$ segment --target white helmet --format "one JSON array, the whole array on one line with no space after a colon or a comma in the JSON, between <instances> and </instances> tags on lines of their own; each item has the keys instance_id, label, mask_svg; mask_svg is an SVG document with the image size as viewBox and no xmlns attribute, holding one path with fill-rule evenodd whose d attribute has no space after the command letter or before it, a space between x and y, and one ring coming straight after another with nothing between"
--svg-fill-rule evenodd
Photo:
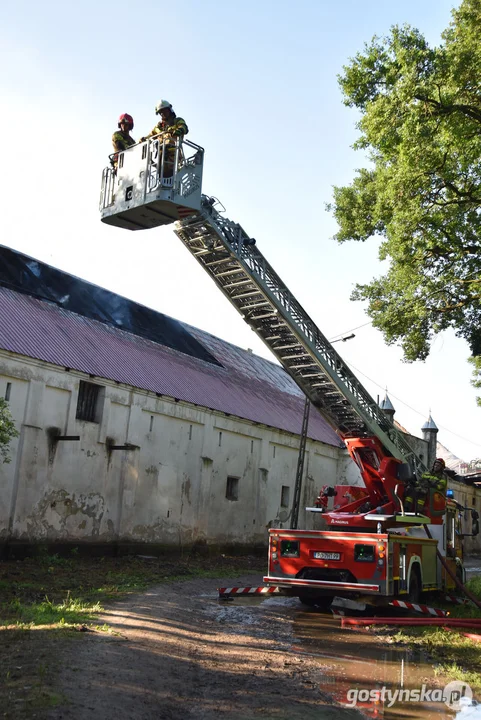
<instances>
[{"instance_id":1,"label":"white helmet","mask_svg":"<svg viewBox=\"0 0 481 720\"><path fill-rule=\"evenodd\" d=\"M166 100L160 100L157 104L155 108L155 114L159 114L162 109L167 109L165 108L171 109L172 105Z\"/></svg>"}]
</instances>

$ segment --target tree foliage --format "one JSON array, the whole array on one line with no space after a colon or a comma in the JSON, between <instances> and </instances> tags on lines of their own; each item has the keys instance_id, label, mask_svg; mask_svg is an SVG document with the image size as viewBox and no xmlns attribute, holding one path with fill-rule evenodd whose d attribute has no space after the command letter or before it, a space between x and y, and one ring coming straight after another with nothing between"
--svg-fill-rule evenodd
<instances>
[{"instance_id":1,"label":"tree foliage","mask_svg":"<svg viewBox=\"0 0 481 720\"><path fill-rule=\"evenodd\" d=\"M18 433L13 422L7 402L2 398L0 398L0 456L5 464L11 461L8 452L9 446L11 439L17 437Z\"/></svg>"},{"instance_id":2,"label":"tree foliage","mask_svg":"<svg viewBox=\"0 0 481 720\"><path fill-rule=\"evenodd\" d=\"M426 359L435 334L450 327L469 344L481 383L481 250L481 0L463 0L437 47L431 48L419 31L408 26L393 27L387 38L375 38L347 65L339 79L346 106L358 108L360 136L354 147L367 151L370 167L358 170L351 186L334 187L333 211L340 227L335 238L340 242L351 240L364 241L374 235L381 236L380 258L389 262L386 274L365 285L357 285L352 298L368 301L367 312L388 343L400 342L406 360Z\"/></svg>"},{"instance_id":3,"label":"tree foliage","mask_svg":"<svg viewBox=\"0 0 481 720\"><path fill-rule=\"evenodd\" d=\"M473 366L473 371L474 379L471 381L474 387L481 390L481 355L473 357L469 358ZM477 402L481 407L481 396L478 396Z\"/></svg>"}]
</instances>

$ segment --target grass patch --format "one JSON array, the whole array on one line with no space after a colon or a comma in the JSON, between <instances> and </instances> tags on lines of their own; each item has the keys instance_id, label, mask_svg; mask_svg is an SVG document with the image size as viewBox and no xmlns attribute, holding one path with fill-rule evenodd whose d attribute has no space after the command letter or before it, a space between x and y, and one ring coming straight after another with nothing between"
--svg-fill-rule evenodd
<instances>
[{"instance_id":1,"label":"grass patch","mask_svg":"<svg viewBox=\"0 0 481 720\"><path fill-rule=\"evenodd\" d=\"M67 595L66 599L59 603L51 602L47 596L43 602L24 603L17 598L11 601L8 607L7 611L10 621L14 620L16 624L21 625L28 624L32 626L47 625L71 625L93 620L94 614L101 612L102 609L99 603L86 603L78 599L73 599Z\"/></svg>"},{"instance_id":2,"label":"grass patch","mask_svg":"<svg viewBox=\"0 0 481 720\"><path fill-rule=\"evenodd\" d=\"M476 576L471 578L467 581L466 586L476 597L481 598L481 576Z\"/></svg>"},{"instance_id":3,"label":"grass patch","mask_svg":"<svg viewBox=\"0 0 481 720\"><path fill-rule=\"evenodd\" d=\"M73 554L67 558L43 553L39 557L16 561L0 563L0 626L13 625L31 626L46 625L64 627L82 623L92 623L106 602L119 599L128 594L140 592L154 585L175 580L204 577L227 577L247 573L262 573L265 569L265 559L256 557L230 557L223 555L212 558L199 557L186 559L146 558L131 556L116 558L86 558Z\"/></svg>"},{"instance_id":4,"label":"grass patch","mask_svg":"<svg viewBox=\"0 0 481 720\"><path fill-rule=\"evenodd\" d=\"M459 632L455 630L450 631L438 626L427 626L425 627L405 627L391 636L394 642L405 644L421 650L436 664L435 672L452 680L458 679L467 682L474 692L481 692L481 643L465 638L462 632L481 635L481 630L460 628ZM426 604L449 610L449 617L456 618L481 618L481 610L472 603L465 605L455 605L450 603L431 601ZM466 586L477 598L481 600L481 577L477 576L467 581Z\"/></svg>"},{"instance_id":5,"label":"grass patch","mask_svg":"<svg viewBox=\"0 0 481 720\"><path fill-rule=\"evenodd\" d=\"M479 674L473 671L466 670L465 668L460 666L456 663L444 663L444 664L435 668L435 674L441 674L444 676L448 675L450 680L458 680L467 683L472 689L474 694L478 694L480 690L480 686L479 682L480 678Z\"/></svg>"}]
</instances>

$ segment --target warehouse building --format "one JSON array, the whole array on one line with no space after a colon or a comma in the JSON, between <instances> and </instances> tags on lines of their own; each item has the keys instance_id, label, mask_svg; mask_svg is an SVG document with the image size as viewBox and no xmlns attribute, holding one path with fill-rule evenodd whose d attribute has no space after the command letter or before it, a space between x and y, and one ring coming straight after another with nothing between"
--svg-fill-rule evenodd
<instances>
[{"instance_id":1,"label":"warehouse building","mask_svg":"<svg viewBox=\"0 0 481 720\"><path fill-rule=\"evenodd\" d=\"M266 542L266 526L289 524L305 397L281 367L236 346L5 247L0 247L0 395L7 399L20 436L11 443L11 463L0 465L0 538L3 544L61 543L132 544L187 546L199 543L258 545ZM314 409L310 418L299 524L311 528L314 517L303 508L313 502L322 484L359 483L359 476L340 439Z\"/></svg>"}]
</instances>

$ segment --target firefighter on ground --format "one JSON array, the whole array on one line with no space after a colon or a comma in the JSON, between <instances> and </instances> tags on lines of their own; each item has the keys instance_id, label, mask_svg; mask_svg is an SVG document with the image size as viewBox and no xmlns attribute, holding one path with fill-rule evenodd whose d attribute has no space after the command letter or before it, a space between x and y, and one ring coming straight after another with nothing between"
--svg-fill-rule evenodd
<instances>
[{"instance_id":1,"label":"firefighter on ground","mask_svg":"<svg viewBox=\"0 0 481 720\"><path fill-rule=\"evenodd\" d=\"M434 462L431 471L423 474L420 479L408 484L404 501L404 508L406 512L411 512L415 511L420 514L424 514L424 509L429 490L433 489L444 496L446 495L447 483L447 477L445 461L441 458L437 458Z\"/></svg>"},{"instance_id":2,"label":"firefighter on ground","mask_svg":"<svg viewBox=\"0 0 481 720\"><path fill-rule=\"evenodd\" d=\"M124 112L119 118L118 125L118 129L112 136L112 143L114 150L114 154L112 157L112 164L115 169L117 169L118 161L118 154L121 152L126 150L137 142L134 139L130 134L134 127L134 121L132 116Z\"/></svg>"},{"instance_id":3,"label":"firefighter on ground","mask_svg":"<svg viewBox=\"0 0 481 720\"><path fill-rule=\"evenodd\" d=\"M184 119L176 116L171 104L166 100L160 100L155 108L155 113L161 117L158 122L147 136L141 138L140 142L144 141L148 138L153 137L162 133L164 139L166 150L166 156L164 160L164 177L169 177L173 175L176 151L176 139L179 137L181 141L188 132L188 128Z\"/></svg>"}]
</instances>

